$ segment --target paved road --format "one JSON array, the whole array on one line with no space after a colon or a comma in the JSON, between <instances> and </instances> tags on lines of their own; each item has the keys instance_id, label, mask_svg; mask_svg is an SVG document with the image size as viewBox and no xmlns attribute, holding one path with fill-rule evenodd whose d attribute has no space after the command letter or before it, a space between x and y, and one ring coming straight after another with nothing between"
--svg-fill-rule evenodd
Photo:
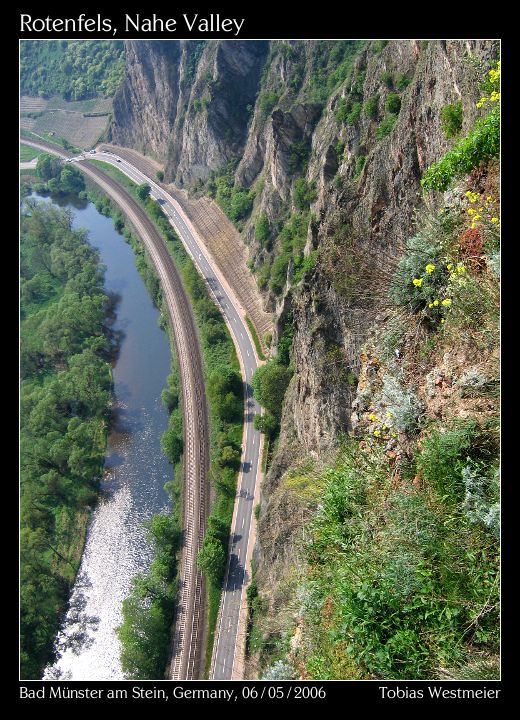
<instances>
[{"instance_id":1,"label":"paved road","mask_svg":"<svg viewBox=\"0 0 520 720\"><path fill-rule=\"evenodd\" d=\"M244 600L244 587L247 581L245 569L254 504L256 483L259 472L261 434L253 428L253 416L261 411L258 403L254 400L250 381L258 365L255 349L243 316L237 308L211 263L204 248L178 203L165 189L126 160L108 152L99 152L90 157L112 164L138 184L147 183L151 186L151 194L160 204L208 285L225 318L234 340L241 363L243 378L245 382L245 438L243 446L242 467L238 482L236 503L218 625L215 632L215 643L210 678L215 679L231 679L235 665L239 624L240 607Z\"/></svg>"}]
</instances>

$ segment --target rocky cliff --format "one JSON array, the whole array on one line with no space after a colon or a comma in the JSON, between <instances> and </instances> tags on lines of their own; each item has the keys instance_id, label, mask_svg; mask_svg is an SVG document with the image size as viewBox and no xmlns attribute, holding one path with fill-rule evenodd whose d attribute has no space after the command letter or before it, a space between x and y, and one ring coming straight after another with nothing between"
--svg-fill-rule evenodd
<instances>
[{"instance_id":1,"label":"rocky cliff","mask_svg":"<svg viewBox=\"0 0 520 720\"><path fill-rule=\"evenodd\" d=\"M114 143L133 147L166 162L166 178L182 186L191 184L194 180L207 177L210 171L216 169L232 157L242 152L246 136L249 113L248 107L254 102L267 44L262 42L184 41L127 41L125 45L126 59L126 81L115 98L111 138Z\"/></svg>"},{"instance_id":2,"label":"rocky cliff","mask_svg":"<svg viewBox=\"0 0 520 720\"><path fill-rule=\"evenodd\" d=\"M127 43L127 81L114 103L113 139L166 159L168 179L220 197L219 178L226 163L228 193L248 191L250 204L238 222L266 308L277 314L271 350L274 357L284 342L294 373L285 397L280 433L263 486L256 556L256 585L263 599L263 648L298 612L299 543L313 503L302 502L293 492L302 458L319 467L331 458L342 436L350 434L352 407L362 366L360 350L374 329L385 322L388 281L417 220L435 200L422 192L420 180L426 168L454 144L444 125L443 109L452 105L459 121L456 132L467 133L478 115L479 80L500 50L495 41L406 41L382 42L212 42L194 49L194 43ZM261 674L265 658L251 649L250 676ZM189 80L186 74L190 56L192 60ZM229 186L229 160L234 172Z\"/></svg>"}]
</instances>

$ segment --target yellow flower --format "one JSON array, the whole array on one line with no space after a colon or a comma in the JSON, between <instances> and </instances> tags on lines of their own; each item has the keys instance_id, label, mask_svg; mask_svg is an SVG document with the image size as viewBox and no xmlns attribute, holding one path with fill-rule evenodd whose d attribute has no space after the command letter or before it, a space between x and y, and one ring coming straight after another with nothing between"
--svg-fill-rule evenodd
<instances>
[{"instance_id":1,"label":"yellow flower","mask_svg":"<svg viewBox=\"0 0 520 720\"><path fill-rule=\"evenodd\" d=\"M429 303L428 306L429 308L433 308L434 307L433 303Z\"/></svg>"},{"instance_id":2,"label":"yellow flower","mask_svg":"<svg viewBox=\"0 0 520 720\"><path fill-rule=\"evenodd\" d=\"M440 322L442 324L444 324L445 323L445 319L443 317Z\"/></svg>"},{"instance_id":3,"label":"yellow flower","mask_svg":"<svg viewBox=\"0 0 520 720\"><path fill-rule=\"evenodd\" d=\"M393 413L391 411L387 411L386 414L387 417L392 417Z\"/></svg>"},{"instance_id":4,"label":"yellow flower","mask_svg":"<svg viewBox=\"0 0 520 720\"><path fill-rule=\"evenodd\" d=\"M438 306L439 304L439 300L437 299L436 298L433 302L434 307L435 306Z\"/></svg>"},{"instance_id":5,"label":"yellow flower","mask_svg":"<svg viewBox=\"0 0 520 720\"><path fill-rule=\"evenodd\" d=\"M421 287L423 282L423 280L421 277L420 279L414 278L413 281L413 285L416 287Z\"/></svg>"},{"instance_id":6,"label":"yellow flower","mask_svg":"<svg viewBox=\"0 0 520 720\"><path fill-rule=\"evenodd\" d=\"M381 433L380 432L379 430L375 430L373 434L375 435L373 436L379 437Z\"/></svg>"},{"instance_id":7,"label":"yellow flower","mask_svg":"<svg viewBox=\"0 0 520 720\"><path fill-rule=\"evenodd\" d=\"M475 203L479 200L480 196L479 194L468 190L465 194L468 198L470 203Z\"/></svg>"},{"instance_id":8,"label":"yellow flower","mask_svg":"<svg viewBox=\"0 0 520 720\"><path fill-rule=\"evenodd\" d=\"M488 72L488 76L492 85L500 79L500 61L497 61L497 67L496 69L492 69Z\"/></svg>"},{"instance_id":9,"label":"yellow flower","mask_svg":"<svg viewBox=\"0 0 520 720\"><path fill-rule=\"evenodd\" d=\"M391 436L394 438L398 437L397 436L397 433L393 432L392 434L391 432Z\"/></svg>"},{"instance_id":10,"label":"yellow flower","mask_svg":"<svg viewBox=\"0 0 520 720\"><path fill-rule=\"evenodd\" d=\"M491 221L494 224L498 224L499 222L499 221L498 217L493 217L492 216Z\"/></svg>"},{"instance_id":11,"label":"yellow flower","mask_svg":"<svg viewBox=\"0 0 520 720\"><path fill-rule=\"evenodd\" d=\"M434 272L436 266L434 264L430 263L426 265L425 269L428 274L430 274Z\"/></svg>"},{"instance_id":12,"label":"yellow flower","mask_svg":"<svg viewBox=\"0 0 520 720\"><path fill-rule=\"evenodd\" d=\"M454 264L450 263L446 266L449 272L450 271L453 269L453 265Z\"/></svg>"},{"instance_id":13,"label":"yellow flower","mask_svg":"<svg viewBox=\"0 0 520 720\"><path fill-rule=\"evenodd\" d=\"M465 273L466 269L464 265L460 264L458 264L457 269L456 268L458 274L462 274Z\"/></svg>"},{"instance_id":14,"label":"yellow flower","mask_svg":"<svg viewBox=\"0 0 520 720\"><path fill-rule=\"evenodd\" d=\"M374 414L370 414L369 416L369 420L371 420L373 422L377 422L378 419L376 415Z\"/></svg>"},{"instance_id":15,"label":"yellow flower","mask_svg":"<svg viewBox=\"0 0 520 720\"><path fill-rule=\"evenodd\" d=\"M447 298L443 300L442 303L443 306L447 307L451 306L452 302L453 301L449 298Z\"/></svg>"},{"instance_id":16,"label":"yellow flower","mask_svg":"<svg viewBox=\"0 0 520 720\"><path fill-rule=\"evenodd\" d=\"M500 100L500 93L495 91L494 90L491 94L490 99L491 102L496 102Z\"/></svg>"},{"instance_id":17,"label":"yellow flower","mask_svg":"<svg viewBox=\"0 0 520 720\"><path fill-rule=\"evenodd\" d=\"M486 199L487 202L492 202L493 200L492 196L490 196L488 195Z\"/></svg>"},{"instance_id":18,"label":"yellow flower","mask_svg":"<svg viewBox=\"0 0 520 720\"><path fill-rule=\"evenodd\" d=\"M476 214L476 210L473 208L468 208L467 213L471 216Z\"/></svg>"}]
</instances>

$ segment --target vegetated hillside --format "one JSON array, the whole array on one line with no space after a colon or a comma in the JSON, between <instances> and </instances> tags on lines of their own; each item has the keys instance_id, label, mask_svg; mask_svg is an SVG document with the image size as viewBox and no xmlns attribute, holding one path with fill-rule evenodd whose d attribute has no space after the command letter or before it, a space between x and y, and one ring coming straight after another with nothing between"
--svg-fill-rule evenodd
<instances>
[{"instance_id":1,"label":"vegetated hillside","mask_svg":"<svg viewBox=\"0 0 520 720\"><path fill-rule=\"evenodd\" d=\"M124 53L122 41L80 40L53 40L47 41L25 40L20 43L20 89L22 95L46 97L59 95L66 100L82 100L100 95L112 96L124 78Z\"/></svg>"},{"instance_id":2,"label":"vegetated hillside","mask_svg":"<svg viewBox=\"0 0 520 720\"><path fill-rule=\"evenodd\" d=\"M52 658L53 645L61 617L66 608L69 592L79 566L89 511L96 500L98 484L103 469L111 382L110 361L111 345L106 320L109 300L103 289L103 279L97 252L87 243L83 231L71 230L71 214L29 199L23 203L21 225L21 454L21 484L20 497L21 519L20 547L21 649L21 677L39 680L44 667ZM69 168L63 168L62 175L65 187L70 188Z\"/></svg>"},{"instance_id":3,"label":"vegetated hillside","mask_svg":"<svg viewBox=\"0 0 520 720\"><path fill-rule=\"evenodd\" d=\"M265 305L277 318L269 364L255 380L255 391L269 412L260 423L270 438L269 467L262 489L255 580L249 594L253 612L249 641L250 677L430 677L495 676L497 646L497 492L498 274L498 135L497 76L488 75L499 55L496 41L266 42L252 76L258 78L246 119L234 144L212 115L217 108L228 108L223 76L219 93L204 94L205 73L217 67L224 77L233 70L209 61L223 52L234 70L234 43L212 42L203 47L184 114L192 120L185 128L150 110L146 136L160 135L169 178L214 197L242 233ZM129 70L121 96L134 95L137 106L152 108L157 99L152 83L136 62ZM117 139L159 153L137 128L137 113L118 117L117 96L114 127L126 127ZM147 66L158 67L151 48L147 48Z\"/></svg>"}]
</instances>

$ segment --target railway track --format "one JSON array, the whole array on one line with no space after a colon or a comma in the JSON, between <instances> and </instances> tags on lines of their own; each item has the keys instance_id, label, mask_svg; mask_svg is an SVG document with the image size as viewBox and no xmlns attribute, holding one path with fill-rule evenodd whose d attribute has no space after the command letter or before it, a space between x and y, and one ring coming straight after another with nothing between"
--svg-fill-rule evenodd
<instances>
[{"instance_id":1,"label":"railway track","mask_svg":"<svg viewBox=\"0 0 520 720\"><path fill-rule=\"evenodd\" d=\"M183 502L182 507L183 533L176 612L169 677L173 679L194 679L198 677L201 662L199 638L204 627L205 597L203 576L196 564L197 553L202 546L208 511L209 427L200 343L191 307L174 264L160 236L146 213L120 185L105 173L85 159L75 164L117 203L141 239L158 274L169 314L179 366L182 391L182 404L184 423L183 484ZM73 156L51 145L23 139L23 143L52 153L66 159Z\"/></svg>"}]
</instances>

